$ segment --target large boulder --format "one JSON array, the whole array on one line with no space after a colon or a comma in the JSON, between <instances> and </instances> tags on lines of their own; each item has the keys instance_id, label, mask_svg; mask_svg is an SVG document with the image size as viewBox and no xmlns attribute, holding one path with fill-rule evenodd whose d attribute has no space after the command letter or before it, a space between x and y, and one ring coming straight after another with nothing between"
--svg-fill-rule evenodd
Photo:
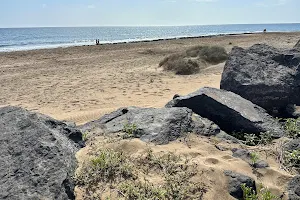
<instances>
[{"instance_id":1,"label":"large boulder","mask_svg":"<svg viewBox=\"0 0 300 200\"><path fill-rule=\"evenodd\" d=\"M251 178L247 176L237 173L227 170L225 171L224 172L225 176L229 177L228 178L228 191L230 194L232 196L237 199L243 199L243 195L242 184L245 184L245 186L251 188L251 190L256 192L256 188L255 181Z\"/></svg>"},{"instance_id":2,"label":"large boulder","mask_svg":"<svg viewBox=\"0 0 300 200\"><path fill-rule=\"evenodd\" d=\"M225 135L217 125L212 122L197 115L193 114L192 110L185 108L148 108L129 107L125 108L121 108L111 113L106 115L95 121L93 121L79 127L83 132L96 132L101 130L106 133L115 133L125 131L126 126L130 128L135 132L134 137L137 137L146 142L153 142L159 144L165 144L185 135L186 133L191 132L206 136L215 136L219 134Z\"/></svg>"},{"instance_id":3,"label":"large boulder","mask_svg":"<svg viewBox=\"0 0 300 200\"><path fill-rule=\"evenodd\" d=\"M0 199L14 200L21 199L25 200L42 199L56 199L60 200L75 199L74 192L74 183L72 178L77 165L75 155L76 151L82 146L82 135L80 131L75 128L64 123L53 119L44 115L30 112L24 109L16 107L4 107L0 109L0 142L1 146L0 151Z\"/></svg>"},{"instance_id":4,"label":"large boulder","mask_svg":"<svg viewBox=\"0 0 300 200\"><path fill-rule=\"evenodd\" d=\"M218 125L224 131L228 133L234 132L239 133L250 133L259 134L262 132L270 132L275 139L284 135L284 131L279 123L270 116L265 110L249 101L234 93L223 90L212 88L206 87L197 91L186 96L182 96L174 99L167 104L166 107L186 107L191 109L197 114L212 121Z\"/></svg>"},{"instance_id":5,"label":"large boulder","mask_svg":"<svg viewBox=\"0 0 300 200\"><path fill-rule=\"evenodd\" d=\"M295 176L288 184L288 189L287 187L289 195L289 200L300 200L300 176Z\"/></svg>"},{"instance_id":6,"label":"large boulder","mask_svg":"<svg viewBox=\"0 0 300 200\"><path fill-rule=\"evenodd\" d=\"M300 105L300 58L300 52L294 50L286 51L280 50L264 44L257 44L247 49L245 49L238 47L234 47L225 65L222 77L220 88L226 90L236 93L265 109L271 114L275 116L286 116L286 107L290 104Z\"/></svg>"}]
</instances>

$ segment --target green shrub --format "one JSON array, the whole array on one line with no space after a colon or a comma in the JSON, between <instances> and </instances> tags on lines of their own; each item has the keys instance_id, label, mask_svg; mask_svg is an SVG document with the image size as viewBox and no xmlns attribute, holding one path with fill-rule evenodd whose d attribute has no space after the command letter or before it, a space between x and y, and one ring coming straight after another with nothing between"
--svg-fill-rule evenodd
<instances>
[{"instance_id":1,"label":"green shrub","mask_svg":"<svg viewBox=\"0 0 300 200\"><path fill-rule=\"evenodd\" d=\"M146 155L138 160L138 165L143 169L146 174L150 171L156 171L156 173L161 174L162 173L164 180L161 185L155 185L146 180L144 182L138 181L127 181L121 184L120 189L124 195L126 199L131 200L131 199L135 200L154 199L167 200L171 199L175 200L188 199L202 199L204 194L207 192L206 186L201 183L192 182L190 179L197 174L197 170L195 165L187 165L188 160L183 160L178 156L172 153L163 154L162 156L155 156L151 150L149 150Z\"/></svg>"},{"instance_id":2,"label":"green shrub","mask_svg":"<svg viewBox=\"0 0 300 200\"><path fill-rule=\"evenodd\" d=\"M256 152L252 152L250 153L251 165L254 166L255 164L255 162L256 164L259 159L259 156Z\"/></svg>"},{"instance_id":3,"label":"green shrub","mask_svg":"<svg viewBox=\"0 0 300 200\"><path fill-rule=\"evenodd\" d=\"M271 191L261 185L260 186L257 193L245 184L242 184L241 187L243 191L243 200L279 200L279 196L278 198L277 196L272 194Z\"/></svg>"},{"instance_id":4,"label":"green shrub","mask_svg":"<svg viewBox=\"0 0 300 200\"><path fill-rule=\"evenodd\" d=\"M133 138L138 136L138 132L137 125L135 124L125 124L123 128L123 131L127 134L124 136L124 140L126 138Z\"/></svg>"},{"instance_id":5,"label":"green shrub","mask_svg":"<svg viewBox=\"0 0 300 200\"><path fill-rule=\"evenodd\" d=\"M260 133L259 135L255 134L241 133L234 132L229 135L231 135L236 138L240 140L243 140L245 144L249 146L262 145L266 145L272 143L273 140L272 135L270 132Z\"/></svg>"},{"instance_id":6,"label":"green shrub","mask_svg":"<svg viewBox=\"0 0 300 200\"><path fill-rule=\"evenodd\" d=\"M273 139L271 134L270 132L266 132L264 133L260 133L259 139L260 137L258 144L265 145L272 143Z\"/></svg>"},{"instance_id":7,"label":"green shrub","mask_svg":"<svg viewBox=\"0 0 300 200\"><path fill-rule=\"evenodd\" d=\"M286 119L285 122L285 126L284 126L286 131L288 132L289 137L294 138L296 138L300 137L300 121L299 119L295 119L289 118L291 119Z\"/></svg>"},{"instance_id":8,"label":"green shrub","mask_svg":"<svg viewBox=\"0 0 300 200\"><path fill-rule=\"evenodd\" d=\"M290 152L288 151L286 151L284 157L284 163L285 161L284 165L289 169L293 169L293 168L297 170L299 170L300 168L300 150L294 150Z\"/></svg>"},{"instance_id":9,"label":"green shrub","mask_svg":"<svg viewBox=\"0 0 300 200\"><path fill-rule=\"evenodd\" d=\"M159 187L157 187L149 182L145 180L145 182L138 181L134 182L130 181L123 182L119 187L121 192L123 193L125 198L129 200L141 200L148 199L150 200L163 199L161 200L165 199L165 196L167 192L163 188Z\"/></svg>"},{"instance_id":10,"label":"green shrub","mask_svg":"<svg viewBox=\"0 0 300 200\"><path fill-rule=\"evenodd\" d=\"M128 157L123 154L124 153L114 151L112 150L106 149L100 151L96 157L92 159L81 169L79 173L76 174L76 179L78 184L87 186L92 187L96 185L101 182L115 182L121 179L135 178L133 171L133 167L130 163Z\"/></svg>"},{"instance_id":11,"label":"green shrub","mask_svg":"<svg viewBox=\"0 0 300 200\"><path fill-rule=\"evenodd\" d=\"M244 134L245 142L246 145L253 146L257 145L259 141L259 138L254 134Z\"/></svg>"},{"instance_id":12,"label":"green shrub","mask_svg":"<svg viewBox=\"0 0 300 200\"><path fill-rule=\"evenodd\" d=\"M101 199L101 192L97 194L97 191L103 191L107 189L124 199L129 200L142 200L147 199L160 200L178 200L185 199L189 200L198 199L202 199L207 190L205 185L201 183L192 181L192 179L198 172L197 168L195 164L188 164L188 159L184 159L172 153L167 153L156 157L150 149L147 153L135 159L131 159L122 153L111 150L103 150L98 153L98 155L80 169L76 176L77 185L81 186L86 192L86 199ZM144 177L149 171L158 175L163 179L161 184L153 184Z\"/></svg>"},{"instance_id":13,"label":"green shrub","mask_svg":"<svg viewBox=\"0 0 300 200\"><path fill-rule=\"evenodd\" d=\"M86 132L82 134L82 139L83 141L87 141L88 140L88 136L89 132Z\"/></svg>"}]
</instances>

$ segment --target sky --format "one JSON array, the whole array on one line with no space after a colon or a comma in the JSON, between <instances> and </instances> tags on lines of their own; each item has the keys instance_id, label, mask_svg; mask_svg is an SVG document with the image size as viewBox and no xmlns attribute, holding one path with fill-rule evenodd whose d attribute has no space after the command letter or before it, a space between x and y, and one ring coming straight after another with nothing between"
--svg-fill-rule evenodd
<instances>
[{"instance_id":1,"label":"sky","mask_svg":"<svg viewBox=\"0 0 300 200\"><path fill-rule=\"evenodd\" d=\"M300 0L0 0L0 27L28 27L79 26L144 26L167 25L199 25L222 24L239 24L284 23L300 23L300 17L299 11L300 5Z\"/></svg>"}]
</instances>

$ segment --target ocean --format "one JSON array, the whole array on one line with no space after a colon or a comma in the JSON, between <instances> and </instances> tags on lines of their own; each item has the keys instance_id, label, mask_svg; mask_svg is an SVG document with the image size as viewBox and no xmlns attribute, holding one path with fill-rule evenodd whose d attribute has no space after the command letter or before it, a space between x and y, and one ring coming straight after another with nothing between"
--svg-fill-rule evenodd
<instances>
[{"instance_id":1,"label":"ocean","mask_svg":"<svg viewBox=\"0 0 300 200\"><path fill-rule=\"evenodd\" d=\"M213 35L228 34L250 33L261 32L265 29L269 32L283 32L300 31L300 23L295 23L293 24L246 24L224 25L210 25L188 26L160 26L138 27L58 27L36 28L0 28L0 52L27 50L63 47L89 45L95 44L95 40L99 39L101 44L110 43L141 41L186 37L209 36Z\"/></svg>"}]
</instances>

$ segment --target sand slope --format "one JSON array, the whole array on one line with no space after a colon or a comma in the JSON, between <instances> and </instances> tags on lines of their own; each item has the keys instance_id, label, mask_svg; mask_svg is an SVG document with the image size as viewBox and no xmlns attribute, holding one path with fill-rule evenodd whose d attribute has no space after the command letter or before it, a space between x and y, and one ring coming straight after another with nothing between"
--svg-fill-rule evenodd
<instances>
[{"instance_id":1,"label":"sand slope","mask_svg":"<svg viewBox=\"0 0 300 200\"><path fill-rule=\"evenodd\" d=\"M256 147L248 147L243 145L231 144L219 140L213 137L211 138L207 138L191 134L184 138L183 138L166 145L157 145L144 143L138 139L126 140L113 140L109 137L101 136L91 139L88 146L80 151L77 155L78 160L82 163L89 159L89 155L94 155L99 149L112 149L123 152L127 155L131 155L133 157L139 157L145 154L149 149L153 150L154 154L159 155L171 152L181 156L189 158L191 163L197 163L198 174L193 179L194 181L203 183L207 186L208 190L204 197L205 200L230 200L234 198L229 195L227 188L227 177L223 174L224 170L229 170L249 176L256 180L257 185L262 184L275 194L279 196L283 195L283 199L287 199L287 195L283 193L287 184L291 179L293 177L283 170L280 169L280 167L276 161L277 150L274 146ZM265 169L258 169L257 171L253 171L249 164L242 160L241 159L232 157L232 148L246 148L259 154L260 159L265 160L269 163L270 167ZM162 184L161 180L155 174L146 176L147 180L157 185ZM84 199L82 190L79 188L76 189L78 200ZM224 149L224 151L217 150L216 145ZM275 142L279 144L280 140Z\"/></svg>"}]
</instances>

